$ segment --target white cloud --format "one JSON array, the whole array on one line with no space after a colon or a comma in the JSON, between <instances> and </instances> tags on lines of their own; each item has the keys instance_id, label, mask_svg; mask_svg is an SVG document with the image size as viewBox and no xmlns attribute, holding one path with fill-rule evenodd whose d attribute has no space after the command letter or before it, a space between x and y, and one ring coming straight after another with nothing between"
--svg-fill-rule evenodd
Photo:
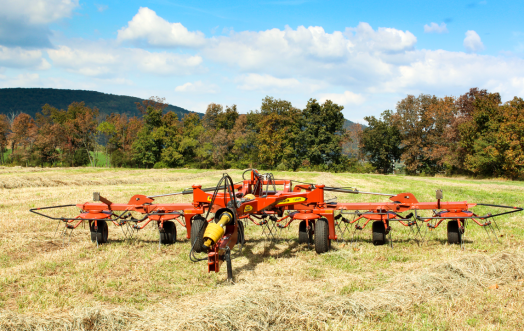
<instances>
[{"instance_id":1,"label":"white cloud","mask_svg":"<svg viewBox=\"0 0 524 331\"><path fill-rule=\"evenodd\" d=\"M2 46L0 44L0 67L19 68L23 68L43 70L51 68L47 60L42 57L42 52L39 50L26 50L19 47L15 47L11 48Z\"/></svg>"},{"instance_id":2,"label":"white cloud","mask_svg":"<svg viewBox=\"0 0 524 331\"><path fill-rule=\"evenodd\" d=\"M203 33L199 31L195 32L190 32L180 23L170 23L157 15L153 10L145 7L141 7L138 12L128 24L128 26L119 30L117 40L120 41L132 41L145 42L149 45L163 47L197 47L202 46L205 42L205 37Z\"/></svg>"},{"instance_id":3,"label":"white cloud","mask_svg":"<svg viewBox=\"0 0 524 331\"><path fill-rule=\"evenodd\" d=\"M46 24L65 17L70 17L72 12L79 4L79 0L2 0L2 9L0 15L13 20L21 19L30 23L31 24Z\"/></svg>"},{"instance_id":4,"label":"white cloud","mask_svg":"<svg viewBox=\"0 0 524 331\"><path fill-rule=\"evenodd\" d=\"M102 89L96 86L132 91L139 96L146 91L157 90L162 78L165 89L158 92L193 110L212 101L228 104L237 103L247 110L259 107L260 95L270 95L292 101L298 105L311 97L317 97L322 101L329 99L346 107L345 118L359 119L367 115L377 115L385 109L393 109L396 102L407 94L432 93L440 96L464 94L473 86L499 92L505 99L524 94L524 60L512 55L491 56L475 54L485 47L477 33L468 30L463 46L470 52L453 52L442 50L416 50L417 38L411 32L385 27L373 28L365 22L341 31L328 32L318 26L236 32L229 28L226 35L207 38L200 32L187 30L182 24L168 22L147 8L141 8L128 25L119 30L117 40L91 42L67 40L62 45L46 51L53 67L81 76L87 76L93 79L80 79L75 83L72 75L67 76L71 83L56 77L56 84L47 73L45 79L34 76L11 76L11 69L1 71L2 67L19 69L28 68L35 69L49 67L44 51L12 47L0 46L0 70L2 83L25 84L40 86L78 87L82 84L91 84L89 89ZM168 76L200 74L208 70L216 76L225 77L229 84L218 86L191 76L184 80L185 84L174 87ZM198 52L187 54L171 50L161 52L121 46L118 41L166 48L179 47L197 48ZM429 30L444 29L445 24L427 24Z\"/></svg>"},{"instance_id":5,"label":"white cloud","mask_svg":"<svg viewBox=\"0 0 524 331\"><path fill-rule=\"evenodd\" d=\"M342 31L326 32L322 27L316 26L265 30L236 32L231 29L223 30L227 35L201 39L199 45L200 54L205 61L215 62L220 70L229 70L229 74L238 77L233 80L239 90L275 95L285 98L292 93L294 99L302 95L305 100L314 95L319 95L321 100L329 99L344 105L352 105L351 109L361 109L366 112L358 115L363 117L374 111L379 112L386 109L384 105L391 103L387 108L394 108L396 101L405 94L433 93L439 95L460 95L472 87L495 88L506 94L521 93L524 74L524 60L501 56L496 57L439 50L419 50L415 48L418 39L410 32L387 27L372 28L368 23L362 22L355 27L349 27ZM483 49L482 41L474 31L468 31L463 45L472 53ZM172 24L155 15L155 21L160 21L157 34L171 36ZM177 93L203 90L206 85L198 86L198 82L190 82L176 88ZM432 23L425 26L425 32L448 32L445 23ZM141 38L151 45L155 45L151 39ZM332 93L334 89L345 93ZM163 43L170 46L178 43ZM244 96L240 98L246 100L250 96ZM199 32L190 32L184 29L189 34Z\"/></svg>"},{"instance_id":6,"label":"white cloud","mask_svg":"<svg viewBox=\"0 0 524 331\"><path fill-rule=\"evenodd\" d=\"M484 50L484 46L479 35L474 31L472 30L468 30L465 35L467 35L466 36L463 42L463 45L468 52L478 52Z\"/></svg>"},{"instance_id":7,"label":"white cloud","mask_svg":"<svg viewBox=\"0 0 524 331\"><path fill-rule=\"evenodd\" d=\"M349 40L355 44L355 50L365 50L374 52L395 53L400 53L414 49L417 39L411 32L398 30L393 28L386 28L380 27L375 31L368 23L362 22L355 28L346 28L346 34Z\"/></svg>"},{"instance_id":8,"label":"white cloud","mask_svg":"<svg viewBox=\"0 0 524 331\"><path fill-rule=\"evenodd\" d=\"M360 94L357 94L350 91L346 91L341 94L331 93L321 94L319 101L323 104L326 100L330 100L337 104L346 106L351 105L360 105L365 102L366 99Z\"/></svg>"},{"instance_id":9,"label":"white cloud","mask_svg":"<svg viewBox=\"0 0 524 331\"><path fill-rule=\"evenodd\" d=\"M449 32L447 28L446 23L441 23L440 25L436 23L433 22L429 25L424 25L424 32L427 33L447 33Z\"/></svg>"},{"instance_id":10,"label":"white cloud","mask_svg":"<svg viewBox=\"0 0 524 331\"><path fill-rule=\"evenodd\" d=\"M63 45L55 49L48 50L49 56L55 66L64 68L70 72L76 73L87 76L102 77L108 77L115 73L120 73L127 74L137 70L141 72L157 75L185 75L204 71L201 66L202 60L201 56L196 56L163 52L157 53L149 52L141 49L113 48L101 45L87 45L83 48L73 48Z\"/></svg>"},{"instance_id":11,"label":"white cloud","mask_svg":"<svg viewBox=\"0 0 524 331\"><path fill-rule=\"evenodd\" d=\"M287 26L284 30L274 29L257 32L245 31L224 36L211 38L207 46L201 50L204 57L213 61L226 64L243 72L256 73L260 75L268 75L282 79L311 79L331 84L360 85L389 74L393 67L386 62L410 62L405 55L415 48L416 37L408 31L402 31L390 28L379 28L374 31L368 23L361 23L355 28L348 28L343 32L326 33L322 27L299 27L295 30ZM249 84L242 88L250 88Z\"/></svg>"},{"instance_id":12,"label":"white cloud","mask_svg":"<svg viewBox=\"0 0 524 331\"><path fill-rule=\"evenodd\" d=\"M175 88L175 92L192 93L211 94L215 94L219 92L220 90L218 86L214 84L205 84L200 81L197 81L192 83L188 82Z\"/></svg>"},{"instance_id":13,"label":"white cloud","mask_svg":"<svg viewBox=\"0 0 524 331\"><path fill-rule=\"evenodd\" d=\"M32 87L40 85L40 78L38 74L32 73L23 73L25 74L20 74L14 77L8 77L0 74L0 87L12 87L10 88L19 87Z\"/></svg>"},{"instance_id":14,"label":"white cloud","mask_svg":"<svg viewBox=\"0 0 524 331\"><path fill-rule=\"evenodd\" d=\"M523 89L519 89L518 80L524 77L524 59L516 58L500 57L439 50L435 51L428 51L417 51L417 59L408 64L397 67L394 74L383 82L378 82L367 89L371 93L389 93L408 94L429 93L439 95L458 95L466 92L472 87L486 88L492 91L500 92L505 96L518 95ZM513 81L518 83L511 85Z\"/></svg>"},{"instance_id":15,"label":"white cloud","mask_svg":"<svg viewBox=\"0 0 524 331\"><path fill-rule=\"evenodd\" d=\"M299 87L300 83L297 79L293 78L287 78L283 79L274 77L270 75L248 74L248 75L240 77L236 80L242 84L236 87L242 90L260 90L264 91L271 90L293 89Z\"/></svg>"},{"instance_id":16,"label":"white cloud","mask_svg":"<svg viewBox=\"0 0 524 331\"><path fill-rule=\"evenodd\" d=\"M52 44L49 38L52 33L47 24L72 16L73 10L79 6L79 0L0 0L0 45L13 47L19 46L33 48L51 48Z\"/></svg>"}]
</instances>

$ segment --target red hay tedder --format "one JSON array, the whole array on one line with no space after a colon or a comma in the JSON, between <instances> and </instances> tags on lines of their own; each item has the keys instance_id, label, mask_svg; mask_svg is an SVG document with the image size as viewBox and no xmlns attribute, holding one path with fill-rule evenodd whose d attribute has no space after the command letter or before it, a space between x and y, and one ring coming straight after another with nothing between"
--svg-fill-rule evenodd
<instances>
[{"instance_id":1,"label":"red hay tedder","mask_svg":"<svg viewBox=\"0 0 524 331\"><path fill-rule=\"evenodd\" d=\"M332 240L337 240L337 228L344 233L354 223L354 231L361 230L372 220L372 241L374 245L383 245L394 221L412 229L415 234L421 236L420 225L425 223L428 229L434 229L447 219L447 237L450 244L462 244L466 221L470 220L494 233L494 217L524 210L518 207L462 202L444 202L441 189L437 191L435 202L419 202L412 193L389 194L362 192L352 188L331 187L288 180L274 179L272 174L259 174L257 170L251 169L243 173L243 181L234 184L229 175L224 174L216 187L206 188L196 185L182 192L153 196L135 195L125 204L114 203L94 192L94 201L100 202L38 208L30 209L33 213L63 222L65 231L75 229L84 221L89 222L92 241L98 244L106 243L108 239L108 222L131 231L142 229L151 222L158 224L160 244L173 244L176 240L177 231L174 220L187 229L187 237L191 239L190 257L192 261L208 260L208 271L218 272L223 261L227 261L228 279L232 279L231 252L234 246L239 244L241 249L245 241L243 221L251 220L254 224L265 227L268 235L273 235L275 230L287 228L294 220L299 222L298 242L313 244L317 253L325 253L330 249ZM334 199L326 201L323 194L327 191L354 194L370 194L388 196L390 201L377 203L339 203ZM82 211L76 218L54 217L42 213L43 210L77 206ZM192 194L193 200L189 203L155 203L154 199L179 194ZM476 206L484 206L511 209L497 214L478 215L469 210ZM424 217L418 214L425 210L433 211L431 217ZM208 254L203 258L199 258L196 253ZM244 175L249 171L251 176L245 180ZM284 187L278 192L276 186ZM135 218L138 213L141 217Z\"/></svg>"}]
</instances>

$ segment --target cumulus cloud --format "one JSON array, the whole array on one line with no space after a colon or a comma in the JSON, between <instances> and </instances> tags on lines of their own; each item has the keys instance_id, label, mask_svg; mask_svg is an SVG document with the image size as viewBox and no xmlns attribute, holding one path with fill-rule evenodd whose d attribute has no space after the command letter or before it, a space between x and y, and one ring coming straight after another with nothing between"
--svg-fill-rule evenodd
<instances>
[{"instance_id":1,"label":"cumulus cloud","mask_svg":"<svg viewBox=\"0 0 524 331\"><path fill-rule=\"evenodd\" d=\"M436 23L432 22L430 25L426 24L425 26L424 24L424 32L427 33L447 33L449 32L447 28L446 23L441 23L440 25Z\"/></svg>"},{"instance_id":2,"label":"cumulus cloud","mask_svg":"<svg viewBox=\"0 0 524 331\"><path fill-rule=\"evenodd\" d=\"M417 37L409 31L383 27L374 28L364 22L341 31L327 32L320 26L299 27L258 31L227 31L228 35L205 38L198 32L193 32L159 17L152 11L141 9L135 18L149 15L154 27L143 30L140 38L134 37L128 40L142 40L150 45L167 47L192 44L188 42L181 42L183 35L189 40L199 39L197 46L201 57L207 61L227 66L231 71L231 75L237 75L235 81L238 89L272 94L280 92L319 95L322 101L329 98L338 103L363 107L376 102L372 95L381 94L381 101L389 98L398 100L398 95L425 93L444 95L463 93L473 86L478 86L483 88L507 86L507 94L522 90L520 77L524 77L524 67L522 60L511 58L482 56L474 53L483 49L482 41L474 31L467 31L464 45L470 53L426 50L416 50ZM432 23L425 26L425 32L447 33L446 23ZM176 87L177 92L197 91L201 87L195 81ZM153 41L152 36L144 31L156 31L156 35L163 35L168 42ZM120 30L119 39L124 40L124 31L133 31L134 23ZM332 93L329 88L345 91L344 93ZM175 27L181 28L182 33L174 33Z\"/></svg>"},{"instance_id":3,"label":"cumulus cloud","mask_svg":"<svg viewBox=\"0 0 524 331\"><path fill-rule=\"evenodd\" d=\"M414 49L417 39L410 31L404 31L392 28L386 28L380 27L375 31L368 23L362 22L355 28L346 28L345 33L350 41L355 44L355 50L363 51L362 50L375 52L394 53L400 53Z\"/></svg>"},{"instance_id":4,"label":"cumulus cloud","mask_svg":"<svg viewBox=\"0 0 524 331\"><path fill-rule=\"evenodd\" d=\"M420 51L420 57L408 65L400 66L396 74L385 81L373 86L373 93L400 93L405 94L430 93L440 95L455 95L466 92L470 87L480 87L499 92L506 96L511 97L520 93L518 84L511 85L511 82L524 76L524 59L500 57L438 50L434 51Z\"/></svg>"},{"instance_id":5,"label":"cumulus cloud","mask_svg":"<svg viewBox=\"0 0 524 331\"><path fill-rule=\"evenodd\" d=\"M1 16L14 20L24 20L31 24L47 24L65 17L70 17L72 12L79 4L79 0L2 0L2 7Z\"/></svg>"},{"instance_id":6,"label":"cumulus cloud","mask_svg":"<svg viewBox=\"0 0 524 331\"><path fill-rule=\"evenodd\" d=\"M327 100L331 100L335 103L346 106L351 105L359 105L365 102L365 98L361 94L357 94L350 91L346 91L340 94L333 93L321 94L319 101L323 103Z\"/></svg>"},{"instance_id":7,"label":"cumulus cloud","mask_svg":"<svg viewBox=\"0 0 524 331\"><path fill-rule=\"evenodd\" d=\"M250 95L257 95L256 101L238 101L255 103L242 105L246 109L253 109L261 99L257 96L268 94L287 99L306 100L316 96L321 102L329 99L346 106L346 118L359 119L369 114L376 115L385 109L391 109L399 99L407 94L429 93L439 95L458 95L473 87L486 88L510 97L524 94L524 59L505 55L493 56L476 54L485 47L475 31L467 31L464 46L468 52L453 52L442 50L416 50L417 37L408 31L383 27L373 27L363 22L340 31L326 32L323 27L316 26L236 32L230 29L227 35L206 38L200 31L190 31L181 24L167 21L148 8L141 8L129 23L118 32L117 40L91 42L70 40L66 44L46 51L53 66L71 73L91 77L90 84L132 84L131 75L140 72L141 82L135 81L136 86L145 86L157 76L202 74L208 70L205 65L212 62L210 68L231 79L232 85L245 92L243 100L250 100ZM8 47L4 45L0 49L0 73L3 68L43 68L50 66L45 59L45 52L17 47ZM204 95L221 92L229 99L234 92L189 76L185 83L167 90L191 105L211 101ZM166 51L152 51L139 48L125 48L120 42L166 48ZM444 31L445 25L430 23L426 32ZM30 77L19 77L19 84L31 81ZM172 50L174 47L193 48L189 51ZM202 95L195 102L194 94ZM350 109L358 114L350 114Z\"/></svg>"},{"instance_id":8,"label":"cumulus cloud","mask_svg":"<svg viewBox=\"0 0 524 331\"><path fill-rule=\"evenodd\" d=\"M55 49L48 50L49 56L55 66L63 68L71 72L94 77L108 77L115 73L127 73L137 71L157 75L184 75L196 73L200 73L204 70L201 66L202 60L201 56L196 56L163 52L158 53L150 52L140 49L95 47L73 48L63 45Z\"/></svg>"},{"instance_id":9,"label":"cumulus cloud","mask_svg":"<svg viewBox=\"0 0 524 331\"><path fill-rule=\"evenodd\" d=\"M145 7L141 7L138 12L128 24L127 26L119 30L117 40L122 41L144 42L151 46L168 47L197 47L202 46L205 42L205 36L201 31L191 32L180 23L170 23L157 15L153 10Z\"/></svg>"},{"instance_id":10,"label":"cumulus cloud","mask_svg":"<svg viewBox=\"0 0 524 331\"><path fill-rule=\"evenodd\" d=\"M11 48L0 45L0 67L17 68L24 68L42 70L50 68L50 64L43 56L42 52L39 50L26 50L19 47Z\"/></svg>"},{"instance_id":11,"label":"cumulus cloud","mask_svg":"<svg viewBox=\"0 0 524 331\"><path fill-rule=\"evenodd\" d=\"M474 31L472 30L468 30L465 35L466 35L465 40L464 38L463 44L465 48L468 52L478 52L484 50L484 46L479 35Z\"/></svg>"},{"instance_id":12,"label":"cumulus cloud","mask_svg":"<svg viewBox=\"0 0 524 331\"><path fill-rule=\"evenodd\" d=\"M247 31L236 33L232 33L228 36L212 38L209 43L202 51L204 56L213 61L226 64L245 72L284 78L294 78L303 77L336 84L362 84L362 80L372 80L387 74L391 69L381 58L391 58L387 61L404 61L408 60L402 55L414 49L416 37L408 31L404 31L388 28L379 28L375 31L368 23L361 23L355 28L347 28L344 32L336 31L332 33L326 33L322 27L307 27L300 26L296 30L286 26L285 30L275 29L257 32Z\"/></svg>"},{"instance_id":13,"label":"cumulus cloud","mask_svg":"<svg viewBox=\"0 0 524 331\"><path fill-rule=\"evenodd\" d=\"M191 93L208 94L214 94L218 93L220 89L217 85L213 84L206 84L201 81L197 81L195 82L188 82L175 88L175 92Z\"/></svg>"},{"instance_id":14,"label":"cumulus cloud","mask_svg":"<svg viewBox=\"0 0 524 331\"><path fill-rule=\"evenodd\" d=\"M38 47L52 47L49 38L51 33L47 25L52 22L71 16L73 10L79 6L78 0L3 0L1 3L0 16L0 44L7 46Z\"/></svg>"}]
</instances>

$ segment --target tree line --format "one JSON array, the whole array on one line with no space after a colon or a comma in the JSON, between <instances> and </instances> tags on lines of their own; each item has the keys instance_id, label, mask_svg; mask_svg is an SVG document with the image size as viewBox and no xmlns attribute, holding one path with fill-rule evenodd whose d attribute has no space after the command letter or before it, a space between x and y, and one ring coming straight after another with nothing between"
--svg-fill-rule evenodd
<instances>
[{"instance_id":1,"label":"tree line","mask_svg":"<svg viewBox=\"0 0 524 331\"><path fill-rule=\"evenodd\" d=\"M459 174L487 177L502 177L514 179L524 179L524 99L516 97L502 104L500 95L476 88L456 98L450 97L439 98L431 95L422 94L417 97L410 95L398 102L395 111L384 111L378 119L372 116L364 118L369 123L360 136L361 151L379 173L391 173L396 162L401 161L408 174L424 174L433 175L441 172L448 175Z\"/></svg>"},{"instance_id":2,"label":"tree line","mask_svg":"<svg viewBox=\"0 0 524 331\"><path fill-rule=\"evenodd\" d=\"M261 169L347 171L350 163L348 156L343 153L343 145L350 139L344 127L343 107L328 100L322 104L311 98L304 109L294 108L290 102L267 97L262 102L260 110L239 114L236 105L227 106L211 103L202 118L196 113L189 113L180 118L173 111L166 111L167 105L162 98L153 97L135 105L142 116L129 117L125 114L114 113L107 116L100 116L99 109L87 107L84 102L73 102L64 111L46 104L34 118L24 112L12 117L0 115L0 151L2 163L29 166L79 166L100 164L97 151L108 156L105 161L108 166L121 167L164 168L171 167L216 168L220 169L256 167Z\"/></svg>"},{"instance_id":3,"label":"tree line","mask_svg":"<svg viewBox=\"0 0 524 331\"><path fill-rule=\"evenodd\" d=\"M23 113L16 116L0 115L0 163L33 166L69 166L100 165L99 155L104 155L103 165L117 167L164 168L170 167L213 168L249 168L288 170L305 170L390 173L396 170L411 174L434 175L440 173L518 179L524 179L524 101L519 97L502 104L500 94L474 88L459 97L440 97L424 94L417 96L410 95L398 102L395 111L387 110L378 118L372 116L364 117L369 126L354 125L344 129L343 107L328 100L322 104L311 98L304 109L296 108L288 101L266 97L258 110L240 114L235 106L209 105L203 118L196 113L185 114L181 119L173 111L166 111L167 105L162 98L153 97L135 105L142 116L129 117L125 114L100 115L98 108L89 108L82 102L73 102L64 111L45 104L35 118Z\"/></svg>"}]
</instances>

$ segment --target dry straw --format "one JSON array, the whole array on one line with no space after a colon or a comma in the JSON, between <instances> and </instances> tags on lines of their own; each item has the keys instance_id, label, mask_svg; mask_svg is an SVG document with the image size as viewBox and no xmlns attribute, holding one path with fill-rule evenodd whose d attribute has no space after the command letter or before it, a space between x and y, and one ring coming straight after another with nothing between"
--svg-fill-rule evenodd
<instances>
[{"instance_id":1,"label":"dry straw","mask_svg":"<svg viewBox=\"0 0 524 331\"><path fill-rule=\"evenodd\" d=\"M140 170L116 171L104 171L89 173L72 173L68 174L60 173L60 168L57 168L47 172L42 171L29 174L25 172L21 175L17 175L17 170L7 173L4 171L0 171L0 189L12 189L28 187L47 187L70 186L99 185L139 184L157 182L175 182L211 176L222 173L219 171L211 171L203 173L186 174L182 173L175 173L164 170L160 170L150 169L146 171ZM0 170L7 170L4 168L0 168Z\"/></svg>"},{"instance_id":2,"label":"dry straw","mask_svg":"<svg viewBox=\"0 0 524 331\"><path fill-rule=\"evenodd\" d=\"M162 330L172 329L189 330L311 330L346 329L364 319L394 311L401 312L421 303L452 299L484 291L492 284L510 284L524 278L524 253L516 251L507 251L493 255L473 255L439 264L412 273L395 275L389 286L369 291L355 292L348 295L335 294L326 290L316 282L305 279L298 279L294 282L268 274L252 279L241 279L237 284L220 286L214 291L183 298L162 306L144 311L125 309L84 308L55 314L37 315L20 315L9 313L0 313L0 330Z\"/></svg>"}]
</instances>

